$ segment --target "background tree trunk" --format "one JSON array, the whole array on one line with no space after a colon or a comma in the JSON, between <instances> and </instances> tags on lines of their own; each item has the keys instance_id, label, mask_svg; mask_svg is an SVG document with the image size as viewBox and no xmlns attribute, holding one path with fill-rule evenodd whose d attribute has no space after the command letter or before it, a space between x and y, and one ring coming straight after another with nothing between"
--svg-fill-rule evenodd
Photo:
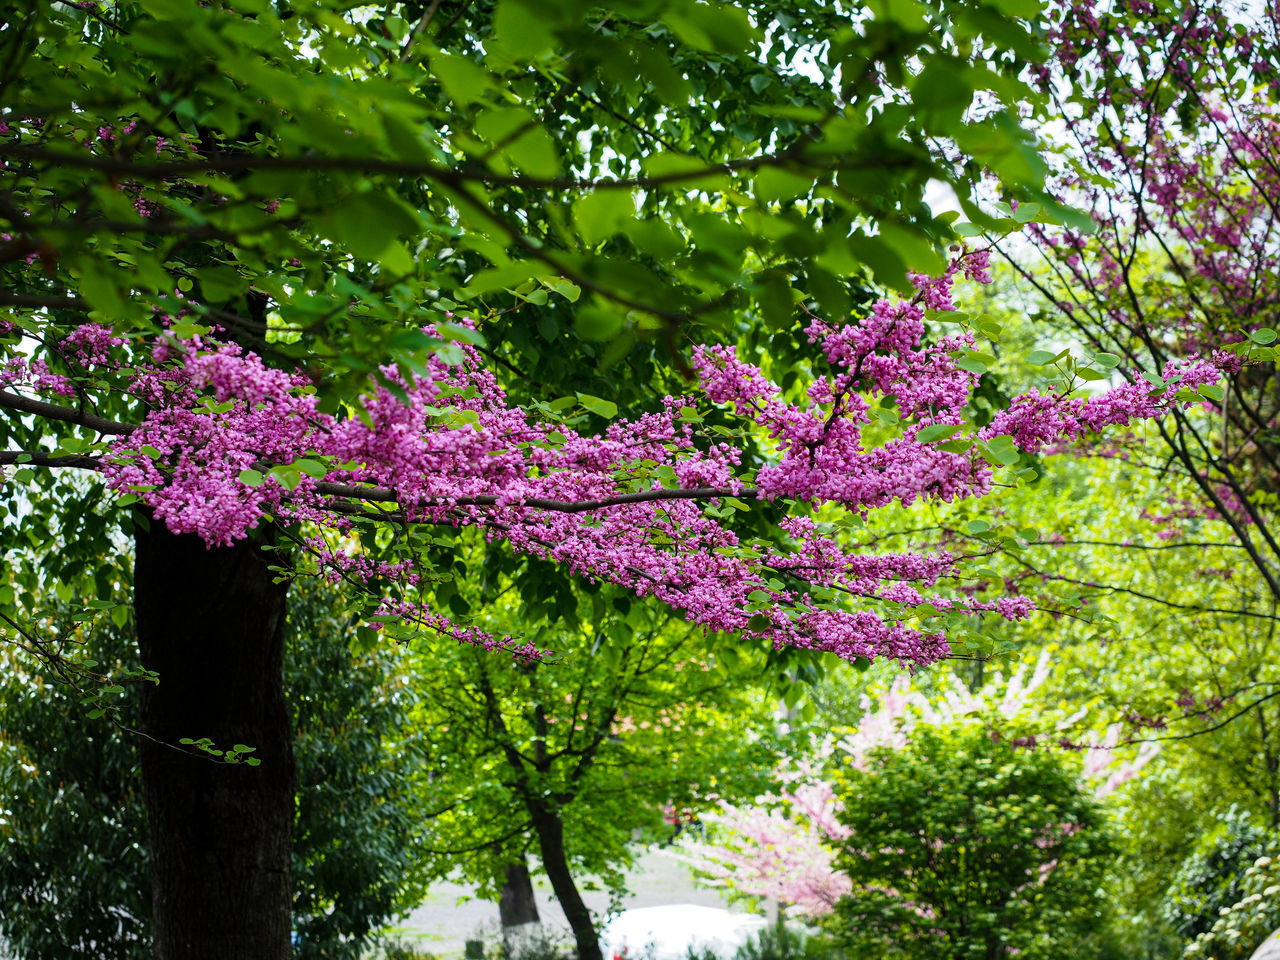
<instances>
[{"instance_id":1,"label":"background tree trunk","mask_svg":"<svg viewBox=\"0 0 1280 960\"><path fill-rule=\"evenodd\" d=\"M563 823L556 811L544 801L529 804L532 821L539 843L542 864L575 938L579 960L602 960L601 949L590 911L582 899L570 872L564 846Z\"/></svg>"},{"instance_id":2,"label":"background tree trunk","mask_svg":"<svg viewBox=\"0 0 1280 960\"><path fill-rule=\"evenodd\" d=\"M536 901L530 875L526 861L522 857L519 862L508 864L505 871L505 881L501 893L499 903L500 922L503 927L510 927L540 922Z\"/></svg>"},{"instance_id":3,"label":"background tree trunk","mask_svg":"<svg viewBox=\"0 0 1280 960\"><path fill-rule=\"evenodd\" d=\"M142 769L150 833L153 900L153 956L159 960L285 960L290 954L292 896L290 866L295 783L292 737L283 690L282 666L287 584L274 585L258 541L246 541L229 548L210 549L195 535L174 535L159 521L139 516L136 536L135 611L142 664L160 675L159 685L146 684L142 700L142 729L151 739L142 744ZM218 750L244 743L261 765L229 764L173 747L183 738L210 738Z\"/></svg>"}]
</instances>

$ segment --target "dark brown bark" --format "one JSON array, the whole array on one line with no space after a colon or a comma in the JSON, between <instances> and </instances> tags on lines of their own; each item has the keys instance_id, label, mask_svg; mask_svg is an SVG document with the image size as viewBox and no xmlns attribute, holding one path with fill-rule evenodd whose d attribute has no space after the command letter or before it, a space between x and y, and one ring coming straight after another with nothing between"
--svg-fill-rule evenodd
<instances>
[{"instance_id":1,"label":"dark brown bark","mask_svg":"<svg viewBox=\"0 0 1280 960\"><path fill-rule=\"evenodd\" d=\"M259 545L249 540L228 548L208 549L197 536L171 534L160 521L139 520L135 567L135 610L142 664L160 675L158 685L146 685L142 706L143 743L142 767L150 832L155 960L284 960L290 955L291 903L290 854L295 785L291 730L283 690L282 665L287 585L275 585ZM177 746L182 738L208 737L219 750L242 744L253 746L260 765L228 764Z\"/></svg>"},{"instance_id":2,"label":"dark brown bark","mask_svg":"<svg viewBox=\"0 0 1280 960\"><path fill-rule=\"evenodd\" d=\"M535 896L527 864L523 858L518 862L508 864L505 871L505 881L501 893L499 903L500 922L503 927L510 927L540 922Z\"/></svg>"},{"instance_id":3,"label":"dark brown bark","mask_svg":"<svg viewBox=\"0 0 1280 960\"><path fill-rule=\"evenodd\" d=\"M539 797L528 803L532 821L539 843L542 864L575 938L579 960L602 960L600 944L590 911L582 899L570 872L564 846L563 822L553 807Z\"/></svg>"}]
</instances>

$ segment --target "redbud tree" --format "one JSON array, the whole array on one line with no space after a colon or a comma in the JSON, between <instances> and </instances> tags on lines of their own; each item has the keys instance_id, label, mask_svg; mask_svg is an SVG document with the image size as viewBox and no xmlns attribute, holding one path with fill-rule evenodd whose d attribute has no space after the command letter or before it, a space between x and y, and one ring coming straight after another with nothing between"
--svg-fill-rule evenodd
<instances>
[{"instance_id":1,"label":"redbud tree","mask_svg":"<svg viewBox=\"0 0 1280 960\"><path fill-rule=\"evenodd\" d=\"M857 8L822 3L632 0L601 10L585 3L426 3L352 9L330 1L28 3L0 29L1 270L0 465L7 466L5 633L85 691L93 715L109 717L120 686L72 654L76 627L50 623L32 606L38 584L136 631L143 667L140 731L152 854L155 956L286 957L294 764L279 669L289 579L309 575L348 585L373 627L502 649L526 661L545 654L521 635L491 635L439 598L460 569L451 546L472 537L585 581L610 583L661 604L708 632L864 660L933 663L984 616L1025 618L1032 605L1017 595L977 599L959 589L968 558L958 552L886 553L857 538L861 517L917 502L981 497L1019 480L1022 457L1051 444L1164 413L1220 375L1213 360L1177 356L1147 379L1092 395L1033 391L979 424L968 407L985 366L976 333L953 308L952 285L987 280L988 244L965 245L922 201L929 180L950 182L978 226L1001 229L972 202L971 177L981 166L1038 203L1045 221L1082 222L1040 189L1043 167L1008 105L1035 94L1017 78L1042 52L1030 37L1035 4L972 1ZM132 556L132 585L100 574L105 551Z\"/></svg>"},{"instance_id":2,"label":"redbud tree","mask_svg":"<svg viewBox=\"0 0 1280 960\"><path fill-rule=\"evenodd\" d=\"M1178 410L1131 440L1097 447L1093 452L1147 473L1170 490L1145 513L1157 526L1153 537L1171 544L1198 539L1221 541L1239 574L1228 602L1201 605L1185 628L1202 634L1229 631L1241 622L1264 626L1272 619L1280 585L1280 552L1274 507L1277 485L1275 323L1280 142L1275 105L1280 91L1280 21L1272 4L1248 11L1219 3L1190 6L1144 2L1053 4L1046 11L1047 32L1058 54L1031 71L1057 123L1044 129L1052 188L1059 197L1089 211L1095 230L1032 224L1029 243L1001 244L1025 288L1036 295L1041 323L1091 352L1106 352L1116 362L1114 378L1153 377L1171 359L1218 350L1225 381L1202 389L1200 403ZM1201 700L1228 689L1259 705L1258 722L1273 679L1266 668L1275 652L1265 647L1254 670L1206 657L1204 679L1189 691ZM1034 359L1066 381L1074 376L1071 357L1049 350ZM1160 692L1167 712L1177 714L1181 684Z\"/></svg>"}]
</instances>

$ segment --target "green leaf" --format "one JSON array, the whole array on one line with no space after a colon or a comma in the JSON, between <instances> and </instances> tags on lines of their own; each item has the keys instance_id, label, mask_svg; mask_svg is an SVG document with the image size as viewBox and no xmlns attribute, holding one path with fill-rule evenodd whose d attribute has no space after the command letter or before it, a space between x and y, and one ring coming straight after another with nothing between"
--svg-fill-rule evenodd
<instances>
[{"instance_id":1,"label":"green leaf","mask_svg":"<svg viewBox=\"0 0 1280 960\"><path fill-rule=\"evenodd\" d=\"M1045 350L1034 350L1027 355L1026 359L1028 363L1039 366L1047 364L1057 359L1059 355Z\"/></svg>"},{"instance_id":2,"label":"green leaf","mask_svg":"<svg viewBox=\"0 0 1280 960\"><path fill-rule=\"evenodd\" d=\"M984 455L996 465L1010 466L1018 462L1020 454L1015 446L1012 437L1002 437L993 438L985 444Z\"/></svg>"},{"instance_id":3,"label":"green leaf","mask_svg":"<svg viewBox=\"0 0 1280 960\"><path fill-rule=\"evenodd\" d=\"M931 275L940 274L945 268L946 264L934 242L914 228L892 223L881 223L880 234L886 244L896 252L907 267L915 271Z\"/></svg>"},{"instance_id":4,"label":"green leaf","mask_svg":"<svg viewBox=\"0 0 1280 960\"><path fill-rule=\"evenodd\" d=\"M879 237L855 234L844 241L844 245L855 262L864 265L871 270L876 280L885 285L904 291L911 288L906 276L906 265L901 256ZM819 260L823 260L827 255L820 255Z\"/></svg>"},{"instance_id":5,"label":"green leaf","mask_svg":"<svg viewBox=\"0 0 1280 960\"><path fill-rule=\"evenodd\" d=\"M932 424L922 428L916 435L917 442L925 443L949 439L961 430L964 425L938 424Z\"/></svg>"},{"instance_id":6,"label":"green leaf","mask_svg":"<svg viewBox=\"0 0 1280 960\"><path fill-rule=\"evenodd\" d=\"M1250 333L1250 338L1256 343L1264 345L1274 342L1278 337L1275 329L1264 327Z\"/></svg>"},{"instance_id":7,"label":"green leaf","mask_svg":"<svg viewBox=\"0 0 1280 960\"><path fill-rule=\"evenodd\" d=\"M517 61L533 60L554 49L555 38L550 26L551 17L536 4L530 4L522 0L501 0L493 16L493 30L503 52L511 59Z\"/></svg>"},{"instance_id":8,"label":"green leaf","mask_svg":"<svg viewBox=\"0 0 1280 960\"><path fill-rule=\"evenodd\" d=\"M247 469L240 472L237 479L243 484L250 487L256 487L261 485L265 479L264 475L259 471L252 469Z\"/></svg>"},{"instance_id":9,"label":"green leaf","mask_svg":"<svg viewBox=\"0 0 1280 960\"><path fill-rule=\"evenodd\" d=\"M754 180L754 191L757 199L764 203L771 203L779 201L790 201L807 195L814 186L814 181L811 176L792 172L777 166L766 166L758 172Z\"/></svg>"},{"instance_id":10,"label":"green leaf","mask_svg":"<svg viewBox=\"0 0 1280 960\"><path fill-rule=\"evenodd\" d=\"M641 162L642 171L648 176L653 178L680 177L682 182L692 185L704 182L704 178L723 177L723 171L699 159L670 151L666 150L649 154Z\"/></svg>"},{"instance_id":11,"label":"green leaf","mask_svg":"<svg viewBox=\"0 0 1280 960\"><path fill-rule=\"evenodd\" d=\"M232 267L225 265L202 268L197 274L203 299L212 303L223 303L241 294L248 289L249 283Z\"/></svg>"},{"instance_id":12,"label":"green leaf","mask_svg":"<svg viewBox=\"0 0 1280 960\"><path fill-rule=\"evenodd\" d=\"M618 407L614 402L602 399L591 395L578 393L578 402L587 410L609 420L618 414Z\"/></svg>"},{"instance_id":13,"label":"green leaf","mask_svg":"<svg viewBox=\"0 0 1280 960\"><path fill-rule=\"evenodd\" d=\"M963 64L935 58L917 77L911 86L911 95L918 108L924 111L931 111L939 118L948 123L959 121L963 111L973 99L973 88L958 69Z\"/></svg>"},{"instance_id":14,"label":"green leaf","mask_svg":"<svg viewBox=\"0 0 1280 960\"><path fill-rule=\"evenodd\" d=\"M659 259L668 259L674 257L684 251L686 246L683 236L669 224L658 218L623 222L622 230L638 250Z\"/></svg>"},{"instance_id":15,"label":"green leaf","mask_svg":"<svg viewBox=\"0 0 1280 960\"><path fill-rule=\"evenodd\" d=\"M635 216L635 207L631 192L622 190L596 190L579 199L573 206L573 216L580 235L587 247L594 247L621 229L623 224Z\"/></svg>"},{"instance_id":16,"label":"green leaf","mask_svg":"<svg viewBox=\"0 0 1280 960\"><path fill-rule=\"evenodd\" d=\"M301 482L302 472L292 465L279 465L273 467L269 470L270 475L286 489L291 491L296 489Z\"/></svg>"},{"instance_id":17,"label":"green leaf","mask_svg":"<svg viewBox=\"0 0 1280 960\"><path fill-rule=\"evenodd\" d=\"M1025 224L1033 222L1042 209L1040 204L1032 202L1025 202L1019 204L1017 208L1012 214L1013 218L1019 223Z\"/></svg>"},{"instance_id":18,"label":"green leaf","mask_svg":"<svg viewBox=\"0 0 1280 960\"><path fill-rule=\"evenodd\" d=\"M395 275L404 275L413 274L415 267L415 261L406 246L398 241L393 241L385 247L379 255L374 258L379 264Z\"/></svg>"},{"instance_id":19,"label":"green leaf","mask_svg":"<svg viewBox=\"0 0 1280 960\"><path fill-rule=\"evenodd\" d=\"M338 242L356 257L367 261L384 263L398 273L409 272L414 262L405 248L395 240L398 235L417 233L421 226L417 218L406 205L380 192L366 192L349 198L335 206L322 221L322 228L329 238Z\"/></svg>"},{"instance_id":20,"label":"green leaf","mask_svg":"<svg viewBox=\"0 0 1280 960\"><path fill-rule=\"evenodd\" d=\"M440 82L448 96L457 103L464 105L477 102L483 99L486 93L497 89L496 79L491 73L465 57L438 50L432 52L430 59L432 73Z\"/></svg>"},{"instance_id":21,"label":"green leaf","mask_svg":"<svg viewBox=\"0 0 1280 960\"><path fill-rule=\"evenodd\" d=\"M422 133L421 126L413 123L397 113L388 110L381 113L379 118L395 159L408 163L425 164L433 159Z\"/></svg>"},{"instance_id":22,"label":"green leaf","mask_svg":"<svg viewBox=\"0 0 1280 960\"><path fill-rule=\"evenodd\" d=\"M500 149L501 154L514 166L534 177L551 178L557 175L560 166L554 143L532 112L523 107L495 106L484 111L475 121L474 128L481 137Z\"/></svg>"},{"instance_id":23,"label":"green leaf","mask_svg":"<svg viewBox=\"0 0 1280 960\"><path fill-rule=\"evenodd\" d=\"M323 463L319 461L311 459L302 459L294 462L293 467L310 477L320 480L327 476L329 471L327 466Z\"/></svg>"},{"instance_id":24,"label":"green leaf","mask_svg":"<svg viewBox=\"0 0 1280 960\"><path fill-rule=\"evenodd\" d=\"M623 320L617 309L597 303L590 303L583 306L576 311L574 319L574 327L579 336L591 341L603 341L610 340L622 330Z\"/></svg>"},{"instance_id":25,"label":"green leaf","mask_svg":"<svg viewBox=\"0 0 1280 960\"><path fill-rule=\"evenodd\" d=\"M85 259L79 263L80 275L79 289L84 298L96 310L115 318L124 311L125 301L113 275L106 270L98 261Z\"/></svg>"},{"instance_id":26,"label":"green leaf","mask_svg":"<svg viewBox=\"0 0 1280 960\"><path fill-rule=\"evenodd\" d=\"M753 49L759 37L745 10L721 0L716 3L684 3L662 15L662 20L684 44L706 52L729 54L741 54Z\"/></svg>"},{"instance_id":27,"label":"green leaf","mask_svg":"<svg viewBox=\"0 0 1280 960\"><path fill-rule=\"evenodd\" d=\"M542 278L541 283L572 303L578 301L581 293L580 287L570 281L563 278Z\"/></svg>"}]
</instances>

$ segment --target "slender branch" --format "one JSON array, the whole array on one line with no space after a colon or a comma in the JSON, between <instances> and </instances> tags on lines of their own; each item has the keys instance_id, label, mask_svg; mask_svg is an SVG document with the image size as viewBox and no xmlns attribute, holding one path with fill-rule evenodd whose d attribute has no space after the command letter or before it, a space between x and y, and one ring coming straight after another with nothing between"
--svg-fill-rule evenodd
<instances>
[{"instance_id":1,"label":"slender branch","mask_svg":"<svg viewBox=\"0 0 1280 960\"><path fill-rule=\"evenodd\" d=\"M415 44L418 37L430 23L441 5L442 0L432 0L428 7L413 29L402 47L398 58L398 62L403 62L407 59Z\"/></svg>"},{"instance_id":2,"label":"slender branch","mask_svg":"<svg viewBox=\"0 0 1280 960\"><path fill-rule=\"evenodd\" d=\"M0 451L0 466L13 465L24 465L55 468L63 468L100 469L101 461L95 457L79 455L70 455L56 456L38 451Z\"/></svg>"},{"instance_id":3,"label":"slender branch","mask_svg":"<svg viewBox=\"0 0 1280 960\"><path fill-rule=\"evenodd\" d=\"M1268 701L1280 696L1280 688L1257 699L1240 710L1215 724L1186 733L1146 738L1126 738L1125 744L1136 744L1188 739L1208 734L1224 727L1255 708Z\"/></svg>"},{"instance_id":4,"label":"slender branch","mask_svg":"<svg viewBox=\"0 0 1280 960\"><path fill-rule=\"evenodd\" d=\"M429 507L433 505L466 506L508 506L568 513L578 513L637 503L676 500L695 500L734 497L756 498L758 492L753 488L744 488L736 492L726 488L702 487L698 488L649 490L583 501L571 501L537 498L509 501L494 495L483 495L417 503L413 507ZM315 491L323 495L377 502L399 502L398 494L390 490L327 482L320 482L314 485Z\"/></svg>"},{"instance_id":5,"label":"slender branch","mask_svg":"<svg viewBox=\"0 0 1280 960\"><path fill-rule=\"evenodd\" d=\"M1149 551L1157 551L1194 548L1226 548L1243 549L1242 544L1229 542L1195 541L1178 542L1155 545L1149 544L1083 539L1079 540L1038 540L1031 544L1035 546L1075 546L1080 545L1113 547L1119 549L1131 549Z\"/></svg>"},{"instance_id":6,"label":"slender branch","mask_svg":"<svg viewBox=\"0 0 1280 960\"><path fill-rule=\"evenodd\" d=\"M97 170L146 180L166 180L198 172L236 173L257 170L347 170L422 177L457 188L472 183L554 191L650 188L783 164L795 164L831 172L864 169L882 170L910 165L910 161L889 159L879 156L862 160L827 163L806 159L792 147L777 152L708 165L701 168L654 175L612 178L546 178L500 174L481 168L455 168L432 163L410 162L358 157L303 156L299 157L257 157L228 154L189 160L144 163L9 144L0 144L0 157L45 162L61 167Z\"/></svg>"},{"instance_id":7,"label":"slender branch","mask_svg":"<svg viewBox=\"0 0 1280 960\"><path fill-rule=\"evenodd\" d=\"M0 306L9 306L39 309L60 309L80 311L87 311L91 309L88 303L82 299L74 297L48 296L31 294L17 294L0 292Z\"/></svg>"},{"instance_id":8,"label":"slender branch","mask_svg":"<svg viewBox=\"0 0 1280 960\"><path fill-rule=\"evenodd\" d=\"M6 392L0 390L0 409L8 409L46 419L71 423L89 428L101 434L125 436L130 434L136 429L136 425L124 423L89 413Z\"/></svg>"},{"instance_id":9,"label":"slender branch","mask_svg":"<svg viewBox=\"0 0 1280 960\"><path fill-rule=\"evenodd\" d=\"M1041 570L1021 557L1012 556L1014 560L1032 573L1045 579L1112 593L1121 593L1157 603L1167 607L1199 613L1214 614L1236 617L1246 617L1269 621L1280 620L1275 614L1260 613L1246 609L1229 609L1180 603L1158 596L1122 586L1102 584L1077 579Z\"/></svg>"}]
</instances>

